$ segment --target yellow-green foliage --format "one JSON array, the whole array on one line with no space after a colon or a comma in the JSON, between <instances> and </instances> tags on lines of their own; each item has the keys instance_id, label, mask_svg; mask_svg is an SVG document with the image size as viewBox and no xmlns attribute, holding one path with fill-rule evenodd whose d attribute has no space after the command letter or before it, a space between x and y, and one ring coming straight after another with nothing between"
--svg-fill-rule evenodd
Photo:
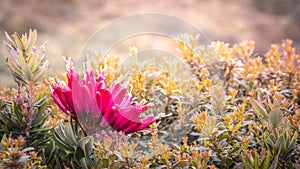
<instances>
[{"instance_id":1,"label":"yellow-green foliage","mask_svg":"<svg viewBox=\"0 0 300 169\"><path fill-rule=\"evenodd\" d=\"M79 122L72 119L63 114L50 98L48 84L59 80L47 77L47 59L35 49L37 35L36 31L30 31L28 35L19 36L16 32L12 37L6 35L6 45L10 53L7 59L7 65L18 85L17 89L0 88L0 134L2 138L1 147L0 165L7 167L46 166L50 168L198 168L244 168L251 169L261 168L265 169L274 168L300 168L300 146L299 142L300 118L300 56L292 46L292 40L284 40L281 45L272 45L270 50L264 55L260 56L255 53L255 41L244 41L238 44L232 45L221 42L214 42L205 46L198 45L198 37L185 34L178 36L175 40L181 58L171 61L166 59L159 67L153 67L153 63L138 61L138 49L129 47L129 63L122 66L120 57L112 55L104 58L95 56L88 61L86 65L95 70L97 76L105 73L108 87L115 81L121 82L129 88L134 100L147 104L152 104L152 108L148 109L146 113L154 114L159 118L156 122L150 125L150 129L142 131L129 135L119 132L104 132L89 136L83 131ZM66 78L64 74L61 79L66 82ZM45 48L41 46L40 51Z\"/></svg>"},{"instance_id":2,"label":"yellow-green foliage","mask_svg":"<svg viewBox=\"0 0 300 169\"><path fill-rule=\"evenodd\" d=\"M21 136L20 135L17 139L7 138L5 134L2 138L0 148L0 154L1 156L0 161L1 165L0 168L46 168L46 166L41 166L42 157L38 157L37 152L33 152L34 148L30 147L24 148L25 143L25 139Z\"/></svg>"}]
</instances>

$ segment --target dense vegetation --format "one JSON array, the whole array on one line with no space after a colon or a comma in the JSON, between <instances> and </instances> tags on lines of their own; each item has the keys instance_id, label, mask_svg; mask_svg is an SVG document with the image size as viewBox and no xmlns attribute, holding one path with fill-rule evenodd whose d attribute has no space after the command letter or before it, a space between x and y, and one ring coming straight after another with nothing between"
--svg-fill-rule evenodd
<instances>
[{"instance_id":1,"label":"dense vegetation","mask_svg":"<svg viewBox=\"0 0 300 169\"><path fill-rule=\"evenodd\" d=\"M45 44L37 46L37 31L31 31L21 36L16 33L11 36L6 34L5 45L8 51L6 62L17 85L17 89L1 87L0 97L0 137L2 138L0 148L0 168L211 168L244 168L251 169L300 168L300 144L299 140L300 120L300 56L292 46L292 40L284 40L281 45L272 45L270 50L263 56L256 56L254 41L246 41L232 46L222 42L214 42L206 46L198 46L197 36L179 35L175 40L181 58L162 60L159 65L138 60L138 50L133 47L129 48L129 66L121 65L119 56L111 55L103 57L96 55L87 60L84 72L74 74L74 68L70 60L65 58L67 74L57 77L48 77L48 63L45 53ZM134 119L120 120L122 113L118 98L131 102L127 106L133 111L143 118L134 117ZM98 119L89 118L96 110ZM128 94L114 94L117 89ZM99 123L99 119L106 119L107 123ZM106 116L110 113L114 113L114 118ZM136 130L126 127L131 124ZM85 101L88 105L77 105ZM84 88L91 85L92 89ZM121 122L127 125L117 125ZM74 94L73 88L78 89Z\"/></svg>"}]
</instances>

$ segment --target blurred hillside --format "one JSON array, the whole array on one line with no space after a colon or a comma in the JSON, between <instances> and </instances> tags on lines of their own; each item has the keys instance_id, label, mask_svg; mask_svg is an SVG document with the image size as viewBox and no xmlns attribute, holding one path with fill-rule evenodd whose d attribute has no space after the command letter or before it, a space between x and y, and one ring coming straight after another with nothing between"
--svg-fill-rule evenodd
<instances>
[{"instance_id":1,"label":"blurred hillside","mask_svg":"<svg viewBox=\"0 0 300 169\"><path fill-rule=\"evenodd\" d=\"M171 14L184 19L197 27L201 30L212 40L218 40L232 43L236 43L245 40L255 40L258 54L264 54L272 43L280 43L282 39L291 38L299 52L300 46L300 0L196 0L180 0L176 1L168 0L161 1L157 0L150 1L112 0L108 1L100 0L31 0L27 1L21 0L0 0L0 40L3 41L3 31L7 31L10 34L14 32L24 33L30 28L34 28L38 30L39 34L39 41L42 42L48 39L50 40L47 47L47 55L52 69L51 74L61 74L64 70L62 56L69 56L76 58L85 43L93 33L112 21L121 17L134 14L146 12L159 12ZM1 80L0 85L11 85L12 79L7 77L8 70L5 65L5 56L8 55L1 44L0 51L0 76Z\"/></svg>"}]
</instances>

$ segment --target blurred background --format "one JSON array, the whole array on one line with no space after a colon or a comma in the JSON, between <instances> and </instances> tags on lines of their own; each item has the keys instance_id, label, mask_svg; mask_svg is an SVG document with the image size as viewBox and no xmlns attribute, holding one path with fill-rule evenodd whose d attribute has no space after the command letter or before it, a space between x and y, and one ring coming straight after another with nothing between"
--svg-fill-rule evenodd
<instances>
[{"instance_id":1,"label":"blurred background","mask_svg":"<svg viewBox=\"0 0 300 169\"><path fill-rule=\"evenodd\" d=\"M179 0L175 1L171 0L160 0L144 1L122 0L124 1L112 0L106 1L100 0L11 0L0 0L0 41L4 42L4 30L11 34L14 32L22 33L27 32L30 28L37 29L39 34L38 40L40 45L44 40L49 40L47 47L47 56L50 62L51 71L49 75L57 75L64 72L64 63L61 56L69 56L76 59L85 43L92 34L114 20L126 16L146 12L160 12L177 16L193 24L209 37L210 40L217 40L227 42L232 44L241 42L243 40L255 40L256 44L256 51L259 55L263 55L269 48L272 43L281 43L282 39L291 38L294 42L294 46L300 49L300 0ZM5 65L5 58L8 54L2 44L0 47L0 86L11 86L13 83L7 67Z\"/></svg>"}]
</instances>

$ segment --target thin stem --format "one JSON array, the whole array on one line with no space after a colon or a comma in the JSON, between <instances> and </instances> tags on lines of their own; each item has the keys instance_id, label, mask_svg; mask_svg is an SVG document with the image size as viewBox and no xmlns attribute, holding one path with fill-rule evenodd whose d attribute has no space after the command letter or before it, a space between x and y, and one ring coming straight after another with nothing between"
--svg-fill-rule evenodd
<instances>
[{"instance_id":1,"label":"thin stem","mask_svg":"<svg viewBox=\"0 0 300 169\"><path fill-rule=\"evenodd\" d=\"M83 132L85 137L86 135L87 137L87 134L80 122L79 123L78 119L74 119L75 118L71 117L71 124L73 119L76 120L75 121L79 126Z\"/></svg>"},{"instance_id":2,"label":"thin stem","mask_svg":"<svg viewBox=\"0 0 300 169\"><path fill-rule=\"evenodd\" d=\"M277 128L273 128L273 132L275 136L275 137L277 141L279 137L278 133L278 129Z\"/></svg>"},{"instance_id":3,"label":"thin stem","mask_svg":"<svg viewBox=\"0 0 300 169\"><path fill-rule=\"evenodd\" d=\"M29 95L28 98L28 103L29 109L26 120L26 125L25 132L28 132L30 130L32 123L32 119L34 111L34 94L35 90L34 85L32 81L30 81L27 87Z\"/></svg>"}]
</instances>

